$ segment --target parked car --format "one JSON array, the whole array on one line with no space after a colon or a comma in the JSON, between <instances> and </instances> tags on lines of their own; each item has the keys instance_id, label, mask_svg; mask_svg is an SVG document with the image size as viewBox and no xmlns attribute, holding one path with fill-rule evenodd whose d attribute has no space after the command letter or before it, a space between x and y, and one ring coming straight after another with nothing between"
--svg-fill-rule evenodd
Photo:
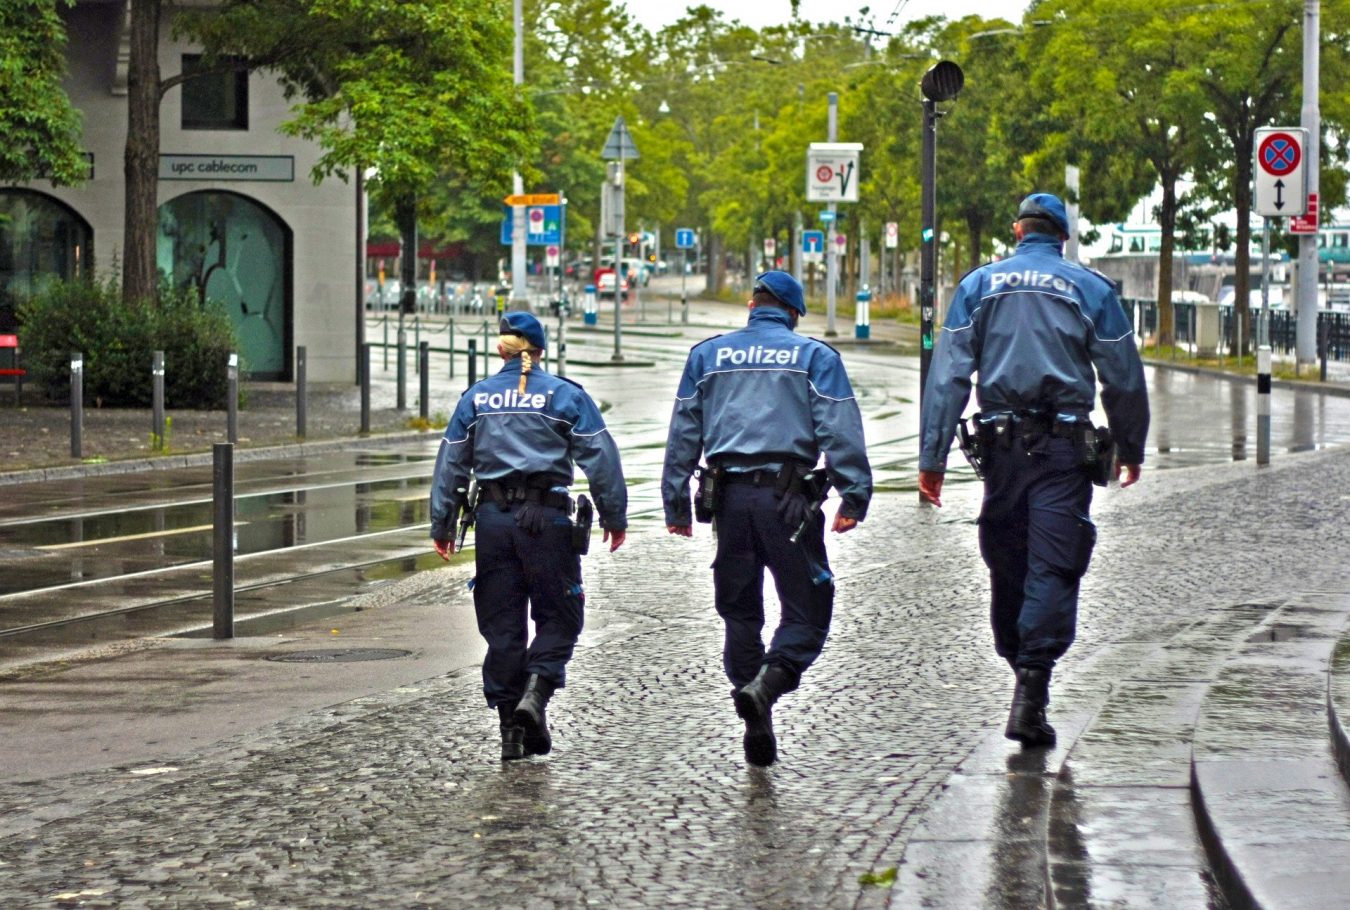
<instances>
[{"instance_id":1,"label":"parked car","mask_svg":"<svg viewBox=\"0 0 1350 910\"><path fill-rule=\"evenodd\" d=\"M597 298L613 298L615 294L615 285L616 277L614 269L602 267L595 272L595 280ZM629 286L629 281L625 278L619 284L623 299L626 299Z\"/></svg>"}]
</instances>

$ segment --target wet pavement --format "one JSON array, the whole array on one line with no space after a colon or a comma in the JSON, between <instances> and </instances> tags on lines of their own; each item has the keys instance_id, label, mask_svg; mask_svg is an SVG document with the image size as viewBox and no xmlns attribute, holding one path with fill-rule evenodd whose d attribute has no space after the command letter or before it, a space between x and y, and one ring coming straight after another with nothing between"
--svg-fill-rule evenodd
<instances>
[{"instance_id":1,"label":"wet pavement","mask_svg":"<svg viewBox=\"0 0 1350 910\"><path fill-rule=\"evenodd\" d=\"M22 907L683 906L700 907L1222 907L1240 883L1265 906L1326 906L1327 870L1313 877L1299 860L1346 842L1327 709L1327 669L1350 607L1343 562L1350 539L1350 451L1287 451L1345 441L1348 399L1288 400L1286 424L1276 403L1275 464L1258 470L1244 440L1254 439L1254 392L1232 381L1152 370L1157 415L1155 447L1139 487L1099 491L1094 510L1101 537L1083 592L1078 639L1056 676L1051 713L1062 737L1056 749L1023 751L1000 736L1012 679L988 641L986 577L975 544L978 487L956 474L942 511L918 507L913 486L916 370L885 347L845 348L882 484L866 523L829 543L840 586L833 632L821 660L776 712L782 762L767 770L746 768L720 662L720 622L711 608L711 538L700 525L693 542L669 537L659 523L655 486L673 376L688 340L664 334L633 341L656 370L577 369L622 440L636 514L626 547L585 557L589 626L552 712L555 753L504 767L495 760L495 716L482 705L466 566L419 572L345 599L340 617L223 642L155 639L112 659L68 663L0 682L1 780L0 905ZM338 646L408 650L408 658L362 664L276 662L265 657ZM1321 753L1319 768L1250 782L1234 767ZM1274 702L1240 704L1265 692Z\"/></svg>"}]
</instances>

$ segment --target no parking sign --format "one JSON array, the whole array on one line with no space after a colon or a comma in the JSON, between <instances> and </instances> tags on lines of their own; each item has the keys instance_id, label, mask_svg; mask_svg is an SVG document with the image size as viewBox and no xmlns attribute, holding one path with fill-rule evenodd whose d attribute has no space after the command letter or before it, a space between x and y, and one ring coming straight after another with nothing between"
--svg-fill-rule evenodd
<instances>
[{"instance_id":1,"label":"no parking sign","mask_svg":"<svg viewBox=\"0 0 1350 910\"><path fill-rule=\"evenodd\" d=\"M1301 128L1276 127L1257 129L1254 139L1255 154L1254 179L1254 212L1267 217L1299 216L1305 213L1307 206L1304 147L1306 140L1306 131Z\"/></svg>"}]
</instances>

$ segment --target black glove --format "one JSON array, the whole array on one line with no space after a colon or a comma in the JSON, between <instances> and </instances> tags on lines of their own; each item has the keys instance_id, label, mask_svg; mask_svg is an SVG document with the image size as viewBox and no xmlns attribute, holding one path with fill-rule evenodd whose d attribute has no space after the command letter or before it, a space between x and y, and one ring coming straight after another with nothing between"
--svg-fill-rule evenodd
<instances>
[{"instance_id":1,"label":"black glove","mask_svg":"<svg viewBox=\"0 0 1350 910\"><path fill-rule=\"evenodd\" d=\"M806 496L799 492L787 492L782 495L777 505L777 511L786 526L795 532L809 514L810 502Z\"/></svg>"},{"instance_id":2,"label":"black glove","mask_svg":"<svg viewBox=\"0 0 1350 910\"><path fill-rule=\"evenodd\" d=\"M518 527L533 535L537 535L541 533L548 521L549 516L543 506L532 502L526 502L520 506L516 513L516 523Z\"/></svg>"}]
</instances>

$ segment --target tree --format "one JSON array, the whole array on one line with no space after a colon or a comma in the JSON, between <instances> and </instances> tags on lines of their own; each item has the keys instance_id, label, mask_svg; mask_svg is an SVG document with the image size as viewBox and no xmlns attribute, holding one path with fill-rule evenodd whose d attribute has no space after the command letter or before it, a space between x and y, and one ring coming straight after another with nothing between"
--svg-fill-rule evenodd
<instances>
[{"instance_id":1,"label":"tree","mask_svg":"<svg viewBox=\"0 0 1350 910\"><path fill-rule=\"evenodd\" d=\"M316 141L324 150L310 175L317 181L371 170L373 190L405 204L448 170L471 179L489 179L523 165L533 146L529 108L511 83L511 12L502 0L231 0L209 7L188 7L177 13L174 29L203 47L202 69L161 79L156 60L161 2L137 0L131 4L131 57L128 76L127 223L123 292L130 298L154 296L159 101L167 91L189 78L238 69L275 72L288 97L298 99L295 116L282 127L286 133Z\"/></svg>"},{"instance_id":2,"label":"tree","mask_svg":"<svg viewBox=\"0 0 1350 910\"><path fill-rule=\"evenodd\" d=\"M63 89L65 32L56 8L56 0L9 0L0 6L0 135L6 137L0 147L0 182L22 182L45 178L57 185L70 185L84 180L88 169L82 153L80 119Z\"/></svg>"},{"instance_id":3,"label":"tree","mask_svg":"<svg viewBox=\"0 0 1350 910\"><path fill-rule=\"evenodd\" d=\"M1162 232L1158 279L1159 345L1172 345L1172 269L1178 211L1184 203L1179 190L1180 179L1204 166L1212 153L1203 127L1207 110L1195 60L1201 55L1192 21L1195 7L1187 0L1050 0L1033 6L1032 14L1057 23L1045 28L1038 61L1032 72L1055 117L1097 146L1114 145L1125 155L1139 156L1151 165L1163 198L1156 213Z\"/></svg>"}]
</instances>

